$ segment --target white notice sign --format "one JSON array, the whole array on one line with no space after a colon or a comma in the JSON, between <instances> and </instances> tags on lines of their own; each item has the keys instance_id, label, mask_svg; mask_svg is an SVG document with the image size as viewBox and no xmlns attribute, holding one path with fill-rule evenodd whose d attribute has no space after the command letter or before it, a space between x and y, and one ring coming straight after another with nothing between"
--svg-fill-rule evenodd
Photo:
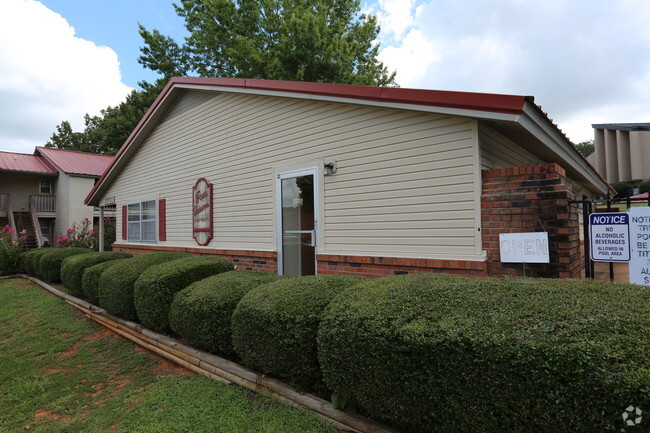
<instances>
[{"instance_id":1,"label":"white notice sign","mask_svg":"<svg viewBox=\"0 0 650 433\"><path fill-rule=\"evenodd\" d=\"M632 251L629 268L629 275L630 283L650 286L650 207L632 207L629 212L630 216L630 230Z\"/></svg>"},{"instance_id":2,"label":"white notice sign","mask_svg":"<svg viewBox=\"0 0 650 433\"><path fill-rule=\"evenodd\" d=\"M535 232L533 233L508 233L499 235L500 247L500 260L504 263L550 263L548 241L548 234L545 232Z\"/></svg>"},{"instance_id":3,"label":"white notice sign","mask_svg":"<svg viewBox=\"0 0 650 433\"><path fill-rule=\"evenodd\" d=\"M590 246L591 258L593 261L616 262L624 262L630 260L629 234L629 214L616 212L618 213L596 213L589 215Z\"/></svg>"}]
</instances>

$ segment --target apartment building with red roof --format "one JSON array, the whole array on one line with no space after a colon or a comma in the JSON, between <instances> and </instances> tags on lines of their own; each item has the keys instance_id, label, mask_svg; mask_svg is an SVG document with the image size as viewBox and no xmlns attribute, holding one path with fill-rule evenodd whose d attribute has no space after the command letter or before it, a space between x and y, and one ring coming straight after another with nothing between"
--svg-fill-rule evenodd
<instances>
[{"instance_id":1,"label":"apartment building with red roof","mask_svg":"<svg viewBox=\"0 0 650 433\"><path fill-rule=\"evenodd\" d=\"M0 152L0 226L10 225L15 232L26 229L35 246L51 245L58 235L65 234L67 228L74 223L81 223L86 217L91 221L100 214L91 207L85 205L83 201L105 169L110 165L114 157L81 152L41 147L36 147L34 154L26 154L10 152Z\"/></svg>"}]
</instances>

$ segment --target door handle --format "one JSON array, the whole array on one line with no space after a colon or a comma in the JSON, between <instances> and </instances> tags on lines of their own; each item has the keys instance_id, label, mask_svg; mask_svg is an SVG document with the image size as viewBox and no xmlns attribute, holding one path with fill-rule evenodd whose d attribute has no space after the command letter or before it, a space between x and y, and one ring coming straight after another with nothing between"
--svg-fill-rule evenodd
<instances>
[{"instance_id":1,"label":"door handle","mask_svg":"<svg viewBox=\"0 0 650 433\"><path fill-rule=\"evenodd\" d=\"M288 230L283 232L286 234L299 234L297 235L306 234L310 234L310 240L309 244L312 248L316 246L316 230Z\"/></svg>"}]
</instances>

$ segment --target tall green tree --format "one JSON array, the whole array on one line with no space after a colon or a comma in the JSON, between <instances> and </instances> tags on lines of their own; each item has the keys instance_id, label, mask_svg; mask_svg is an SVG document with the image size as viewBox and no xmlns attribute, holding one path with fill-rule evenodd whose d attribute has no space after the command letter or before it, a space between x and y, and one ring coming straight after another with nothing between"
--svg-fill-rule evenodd
<instances>
[{"instance_id":1,"label":"tall green tree","mask_svg":"<svg viewBox=\"0 0 650 433\"><path fill-rule=\"evenodd\" d=\"M177 14L184 19L189 35L182 46L155 30L149 31L140 25L140 33L144 41L140 63L165 77L178 72L207 76L268 79L386 86L395 84L395 76L377 58L379 46L375 42L379 32L376 16L361 14L359 0L181 0L179 4L174 4Z\"/></svg>"},{"instance_id":2,"label":"tall green tree","mask_svg":"<svg viewBox=\"0 0 650 433\"><path fill-rule=\"evenodd\" d=\"M47 143L46 147L85 151L111 155L116 153L170 78L189 75L319 82L384 86L396 86L395 77L377 58L379 46L375 42L380 30L375 16L361 14L359 0L181 0L179 4L172 4L184 21L189 34L182 45L155 29L151 31L139 24L139 32L144 42L138 62L161 75L154 83L140 82L142 90L133 92L119 105L102 110L98 116L85 116L84 132L73 132L69 122L63 121Z\"/></svg>"},{"instance_id":3,"label":"tall green tree","mask_svg":"<svg viewBox=\"0 0 650 433\"><path fill-rule=\"evenodd\" d=\"M584 156L588 155L591 151L593 151L595 147L594 140L592 139L590 140L582 141L582 142L575 144L576 149Z\"/></svg>"},{"instance_id":4,"label":"tall green tree","mask_svg":"<svg viewBox=\"0 0 650 433\"><path fill-rule=\"evenodd\" d=\"M141 83L144 89L140 91L134 90L128 95L125 101L114 107L110 106L102 110L99 115L93 116L86 114L84 118L85 126L83 132L73 132L68 121L64 121L56 127L57 131L44 146L47 147L96 153L101 154L114 155L126 140L139 121L153 102L164 85L164 80L158 80L155 84Z\"/></svg>"}]
</instances>

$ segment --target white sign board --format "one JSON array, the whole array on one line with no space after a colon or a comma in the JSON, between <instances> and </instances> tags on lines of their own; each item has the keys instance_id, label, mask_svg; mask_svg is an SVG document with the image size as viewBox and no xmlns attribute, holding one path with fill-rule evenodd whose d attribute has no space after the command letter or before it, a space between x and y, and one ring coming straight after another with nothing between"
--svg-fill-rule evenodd
<instances>
[{"instance_id":1,"label":"white sign board","mask_svg":"<svg viewBox=\"0 0 650 433\"><path fill-rule=\"evenodd\" d=\"M550 263L548 241L548 234L545 232L535 232L533 233L508 233L499 235L500 247L500 259L502 263Z\"/></svg>"},{"instance_id":2,"label":"white sign board","mask_svg":"<svg viewBox=\"0 0 650 433\"><path fill-rule=\"evenodd\" d=\"M632 249L629 272L630 283L650 286L650 207L632 207L629 212L630 218L630 230Z\"/></svg>"},{"instance_id":3,"label":"white sign board","mask_svg":"<svg viewBox=\"0 0 650 433\"><path fill-rule=\"evenodd\" d=\"M591 259L594 261L609 262L625 262L630 260L629 225L629 213L594 213L589 216L590 246Z\"/></svg>"}]
</instances>

